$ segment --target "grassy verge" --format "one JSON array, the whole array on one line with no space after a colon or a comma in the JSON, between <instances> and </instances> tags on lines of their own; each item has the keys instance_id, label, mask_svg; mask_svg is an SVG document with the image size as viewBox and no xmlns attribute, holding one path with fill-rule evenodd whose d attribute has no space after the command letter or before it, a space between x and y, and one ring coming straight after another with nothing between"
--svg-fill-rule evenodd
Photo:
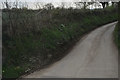
<instances>
[{"instance_id":1,"label":"grassy verge","mask_svg":"<svg viewBox=\"0 0 120 80\"><path fill-rule=\"evenodd\" d=\"M118 15L118 22L114 30L114 40L118 48L119 51L120 49L120 15ZM120 14L120 9L119 11L120 5L120 1L118 4L118 14ZM119 52L120 54L120 51Z\"/></svg>"},{"instance_id":2,"label":"grassy verge","mask_svg":"<svg viewBox=\"0 0 120 80\"><path fill-rule=\"evenodd\" d=\"M114 37L115 39L114 40L116 44L118 47L119 50L120 48L120 34L119 36L120 32L120 26L119 28L120 25L117 24L114 31Z\"/></svg>"},{"instance_id":3,"label":"grassy verge","mask_svg":"<svg viewBox=\"0 0 120 80\"><path fill-rule=\"evenodd\" d=\"M50 15L52 14L52 18L51 15L49 18L45 16L42 20L38 20L41 18L33 19L32 17L28 20L25 22L23 18L22 20L22 17L18 19L12 16L12 22L10 22L9 18L7 21L6 18L8 17L10 17L3 12L3 18L5 18L5 20L3 20L3 55L4 59L3 69L3 77L6 78L16 78L25 73L27 73L38 68L43 68L43 67L52 63L58 60L68 53L65 52L72 46L72 44L77 40L86 33L93 30L101 25L117 20L117 12L116 8L105 8L107 9L99 10L83 10L75 9L77 10L71 9L56 9L51 11ZM36 26L43 26L40 30ZM26 14L24 13L24 17L26 17ZM39 22L40 21L43 23L39 24ZM11 30L11 26L12 26L13 30ZM10 25L11 23L15 23L11 25ZM28 13L26 10L25 12ZM35 30L36 28L37 28L37 30ZM13 14L14 10L12 13ZM21 14L22 15L23 17L23 14ZM24 18L27 19L29 18ZM19 22L22 21L24 22ZM7 24L8 22L8 26Z\"/></svg>"}]
</instances>

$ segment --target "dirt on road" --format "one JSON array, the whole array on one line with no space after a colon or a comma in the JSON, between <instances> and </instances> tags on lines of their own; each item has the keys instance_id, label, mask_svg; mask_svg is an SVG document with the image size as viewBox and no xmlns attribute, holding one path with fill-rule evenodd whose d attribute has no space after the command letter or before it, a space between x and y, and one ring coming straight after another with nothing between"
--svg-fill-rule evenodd
<instances>
[{"instance_id":1,"label":"dirt on road","mask_svg":"<svg viewBox=\"0 0 120 80\"><path fill-rule=\"evenodd\" d=\"M39 71L35 71L35 72L30 74L26 76L23 77L26 78L118 78L118 52L117 48L114 43L113 38L113 31L116 24L116 22L108 24L96 29L87 35L82 38L73 48L68 55L67 54L64 58L45 69L43 69Z\"/></svg>"}]
</instances>

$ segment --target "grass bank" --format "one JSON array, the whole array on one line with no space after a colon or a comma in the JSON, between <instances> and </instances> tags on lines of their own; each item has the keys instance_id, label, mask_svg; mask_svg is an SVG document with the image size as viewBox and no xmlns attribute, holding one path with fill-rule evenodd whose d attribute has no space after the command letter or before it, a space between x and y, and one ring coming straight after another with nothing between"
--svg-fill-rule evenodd
<instances>
[{"instance_id":1,"label":"grass bank","mask_svg":"<svg viewBox=\"0 0 120 80\"><path fill-rule=\"evenodd\" d=\"M114 40L119 50L120 48L120 27L119 23L118 23L115 28L114 33Z\"/></svg>"},{"instance_id":2,"label":"grass bank","mask_svg":"<svg viewBox=\"0 0 120 80\"><path fill-rule=\"evenodd\" d=\"M118 22L114 30L114 40L118 48L119 51L120 49L120 15L118 15ZM120 14L120 9L119 11L120 5L120 1L118 4L118 14ZM120 54L120 51L119 52Z\"/></svg>"},{"instance_id":3,"label":"grass bank","mask_svg":"<svg viewBox=\"0 0 120 80\"><path fill-rule=\"evenodd\" d=\"M117 20L118 15L117 12L117 8L109 7L108 8L102 9L90 10L70 9L58 9L48 10L44 10L44 12L39 15L35 16L34 15L34 14L39 11L35 11L29 10L31 11L25 10L21 10L3 11L3 78L16 78L23 74L27 73L39 68L43 68L43 67L52 63L58 60L68 53L65 52L70 48L71 48L72 44L76 41L82 36L87 33L100 26L101 25L109 23ZM19 16L18 14L19 11Z\"/></svg>"}]
</instances>

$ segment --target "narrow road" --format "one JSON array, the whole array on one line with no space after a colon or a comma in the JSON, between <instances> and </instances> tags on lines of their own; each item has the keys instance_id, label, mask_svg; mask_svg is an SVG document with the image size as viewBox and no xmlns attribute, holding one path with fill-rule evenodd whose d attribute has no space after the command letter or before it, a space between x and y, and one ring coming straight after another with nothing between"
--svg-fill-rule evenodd
<instances>
[{"instance_id":1,"label":"narrow road","mask_svg":"<svg viewBox=\"0 0 120 80\"><path fill-rule=\"evenodd\" d=\"M61 60L52 65L48 68L38 71L37 71L26 76L23 77L26 78L117 78L118 76L118 51L113 41L113 35L112 35L114 28L116 24L116 22L108 24L96 29L87 35L82 38L74 47L67 56L66 56Z\"/></svg>"}]
</instances>

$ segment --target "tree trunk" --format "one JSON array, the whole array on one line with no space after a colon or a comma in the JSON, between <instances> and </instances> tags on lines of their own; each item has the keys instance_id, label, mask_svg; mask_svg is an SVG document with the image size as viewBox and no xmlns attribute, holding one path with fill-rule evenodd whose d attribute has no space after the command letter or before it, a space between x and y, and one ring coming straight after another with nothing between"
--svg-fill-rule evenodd
<instances>
[{"instance_id":1,"label":"tree trunk","mask_svg":"<svg viewBox=\"0 0 120 80\"><path fill-rule=\"evenodd\" d=\"M102 5L104 9L105 7L105 2L100 2Z\"/></svg>"}]
</instances>

